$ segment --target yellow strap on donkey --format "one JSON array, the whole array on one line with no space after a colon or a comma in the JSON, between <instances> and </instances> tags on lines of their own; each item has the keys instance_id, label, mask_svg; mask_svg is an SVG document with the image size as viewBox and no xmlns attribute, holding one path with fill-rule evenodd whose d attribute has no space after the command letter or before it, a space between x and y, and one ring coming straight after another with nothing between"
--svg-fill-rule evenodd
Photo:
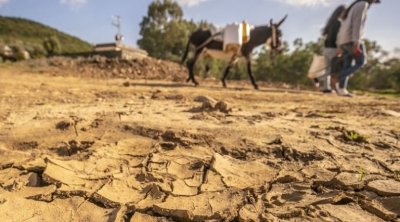
<instances>
[{"instance_id":1,"label":"yellow strap on donkey","mask_svg":"<svg viewBox=\"0 0 400 222\"><path fill-rule=\"evenodd\" d=\"M243 21L242 24L242 38L243 44L246 43L248 43L250 40L250 25L245 21Z\"/></svg>"}]
</instances>

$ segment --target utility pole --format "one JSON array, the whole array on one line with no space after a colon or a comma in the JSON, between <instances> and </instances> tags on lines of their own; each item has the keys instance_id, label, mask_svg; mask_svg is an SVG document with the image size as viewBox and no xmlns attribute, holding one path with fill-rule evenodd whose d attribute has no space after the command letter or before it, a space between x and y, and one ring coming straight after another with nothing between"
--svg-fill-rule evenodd
<instances>
[{"instance_id":1,"label":"utility pole","mask_svg":"<svg viewBox=\"0 0 400 222\"><path fill-rule=\"evenodd\" d=\"M123 39L123 35L121 33L121 17L117 15L116 16L112 16L112 25L117 28L117 33L115 37L115 42L116 40L117 44L121 43Z\"/></svg>"}]
</instances>

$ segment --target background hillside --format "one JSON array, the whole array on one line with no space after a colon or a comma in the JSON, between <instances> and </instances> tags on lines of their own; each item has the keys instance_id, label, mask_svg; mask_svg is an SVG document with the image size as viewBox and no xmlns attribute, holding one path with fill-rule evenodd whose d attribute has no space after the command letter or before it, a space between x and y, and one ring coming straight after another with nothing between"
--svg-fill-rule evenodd
<instances>
[{"instance_id":1,"label":"background hillside","mask_svg":"<svg viewBox=\"0 0 400 222\"><path fill-rule=\"evenodd\" d=\"M74 53L91 51L92 49L90 44L76 37L67 34L45 25L29 20L20 18L8 17L0 16L0 44L18 45L27 48L43 48L43 44L46 39L47 38L56 36L55 37L59 40L61 53Z\"/></svg>"}]
</instances>

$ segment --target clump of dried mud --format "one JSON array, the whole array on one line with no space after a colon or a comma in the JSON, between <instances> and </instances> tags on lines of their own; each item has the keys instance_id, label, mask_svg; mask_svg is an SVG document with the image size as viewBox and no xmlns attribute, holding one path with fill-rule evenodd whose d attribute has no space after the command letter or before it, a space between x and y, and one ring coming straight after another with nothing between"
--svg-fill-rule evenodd
<instances>
[{"instance_id":1,"label":"clump of dried mud","mask_svg":"<svg viewBox=\"0 0 400 222\"><path fill-rule=\"evenodd\" d=\"M400 120L394 116L400 112L400 103L398 99L368 96L346 99L300 91L293 93L282 91L224 90L212 84L197 88L165 82L150 81L145 84L139 80L124 84L125 80L108 80L58 76L62 69L39 73L22 71L18 67L0 70L0 196L0 214L3 221L191 221L398 221L400 217ZM80 76L81 72L70 75Z\"/></svg>"}]
</instances>

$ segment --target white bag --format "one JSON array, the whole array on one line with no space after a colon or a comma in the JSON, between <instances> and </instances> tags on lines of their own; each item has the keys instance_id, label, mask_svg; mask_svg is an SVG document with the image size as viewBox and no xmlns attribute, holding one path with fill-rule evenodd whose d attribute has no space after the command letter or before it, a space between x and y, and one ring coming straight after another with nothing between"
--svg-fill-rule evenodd
<instances>
[{"instance_id":1,"label":"white bag","mask_svg":"<svg viewBox=\"0 0 400 222\"><path fill-rule=\"evenodd\" d=\"M239 50L242 44L243 38L243 31L242 24L230 24L229 26L228 24L224 30L224 50L225 52L229 51L233 51L235 52Z\"/></svg>"},{"instance_id":2,"label":"white bag","mask_svg":"<svg viewBox=\"0 0 400 222\"><path fill-rule=\"evenodd\" d=\"M308 72L308 78L313 79L317 78L324 75L325 73L326 65L326 61L324 56L314 54L316 55L313 56L313 60L311 64L310 68Z\"/></svg>"}]
</instances>

